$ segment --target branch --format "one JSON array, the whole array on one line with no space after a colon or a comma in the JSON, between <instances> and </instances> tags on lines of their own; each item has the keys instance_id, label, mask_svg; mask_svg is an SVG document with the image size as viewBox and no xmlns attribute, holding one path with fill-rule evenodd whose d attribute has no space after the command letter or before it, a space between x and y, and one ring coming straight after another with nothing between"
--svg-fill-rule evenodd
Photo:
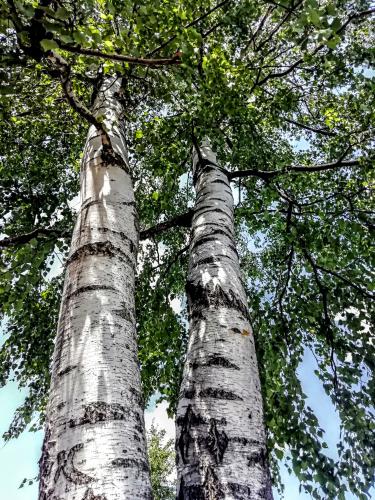
<instances>
[{"instance_id":1,"label":"branch","mask_svg":"<svg viewBox=\"0 0 375 500\"><path fill-rule=\"evenodd\" d=\"M301 0L295 4L286 14L276 27L272 30L268 37L263 41L256 47L255 52L259 52L261 48L265 45L266 45L285 23L296 9L303 3L303 0Z\"/></svg>"},{"instance_id":2,"label":"branch","mask_svg":"<svg viewBox=\"0 0 375 500\"><path fill-rule=\"evenodd\" d=\"M260 178L264 180L269 180L274 178L280 175L284 175L290 172L302 172L311 173L329 170L342 167L349 166L355 166L360 164L361 159L350 160L346 160L338 159L337 161L330 163L308 166L299 165L295 166L288 166L283 168L283 169L271 171L263 171L254 169L242 170L244 171L229 172L229 176L230 180L237 178L251 177L252 176Z\"/></svg>"},{"instance_id":3,"label":"branch","mask_svg":"<svg viewBox=\"0 0 375 500\"><path fill-rule=\"evenodd\" d=\"M177 65L181 63L180 56L176 55L170 58L153 59L145 58L135 57L113 53L105 53L95 49L85 48L78 46L78 47L63 43L58 40L56 40L60 48L69 52L90 56L130 63L133 64L147 66L151 67L171 65Z\"/></svg>"},{"instance_id":4,"label":"branch","mask_svg":"<svg viewBox=\"0 0 375 500\"><path fill-rule=\"evenodd\" d=\"M151 227L140 232L140 240L144 240L167 230L174 227L190 227L194 211L191 208L188 212L178 215L166 221L157 224Z\"/></svg>"},{"instance_id":5,"label":"branch","mask_svg":"<svg viewBox=\"0 0 375 500\"><path fill-rule=\"evenodd\" d=\"M61 236L65 233L62 229L46 228L39 227L28 233L21 234L10 237L7 237L0 240L0 248L9 248L7 247L22 245L29 242L33 239L39 236L46 236L50 235Z\"/></svg>"},{"instance_id":6,"label":"branch","mask_svg":"<svg viewBox=\"0 0 375 500\"><path fill-rule=\"evenodd\" d=\"M232 0L223 0L218 4L207 11L200 16L183 27L183 29L187 29L197 24L202 20L223 6L227 3L231 1ZM146 54L146 57L149 57L153 55L165 47L174 40L177 36L178 35L173 35L173 36L161 44L161 45L154 49L150 52Z\"/></svg>"},{"instance_id":7,"label":"branch","mask_svg":"<svg viewBox=\"0 0 375 500\"><path fill-rule=\"evenodd\" d=\"M60 55L54 51L50 51L45 55L48 59L59 72L59 76L64 93L71 107L91 124L93 125L106 136L108 136L102 125L86 106L75 96L72 85L71 78L70 80L71 69L66 60Z\"/></svg>"},{"instance_id":8,"label":"branch","mask_svg":"<svg viewBox=\"0 0 375 500\"><path fill-rule=\"evenodd\" d=\"M373 294L364 289L358 285L354 283L347 278L332 270L330 270L322 266L315 263L317 269L318 269L339 279L362 294L363 295L372 299L375 299L375 294Z\"/></svg>"},{"instance_id":9,"label":"branch","mask_svg":"<svg viewBox=\"0 0 375 500\"><path fill-rule=\"evenodd\" d=\"M291 72L303 62L304 58L302 57L289 67L283 71L276 73L270 73L261 80L254 84L253 88L258 85L259 87L265 83L270 79L281 77L285 76ZM331 35L330 39L335 35L342 33L345 29L353 20L358 19L371 15L375 12L375 8L364 11L358 12L349 16L347 20L343 24L335 33ZM320 44L308 55L313 56L326 46L325 44Z\"/></svg>"},{"instance_id":10,"label":"branch","mask_svg":"<svg viewBox=\"0 0 375 500\"><path fill-rule=\"evenodd\" d=\"M71 72L70 64L59 54L53 50L47 51L43 51L40 46L40 42L46 34L46 30L40 22L45 14L43 10L39 8L35 10L34 16L31 21L31 27L28 29L22 26L13 0L8 0L8 4L10 8L13 22L17 32L17 37L20 45L27 55L39 62L41 58L45 58L52 63L53 68L48 70L49 74L53 77L59 77L65 95L72 108L90 123L96 127L107 139L110 145L109 137L102 125L84 104L75 96L70 78ZM18 34L23 31L28 31L30 36L31 46L28 47L23 45ZM40 27L40 31L35 39L31 35L31 28L34 22L34 26ZM41 6L48 6L52 0L45 0L41 2Z\"/></svg>"},{"instance_id":11,"label":"branch","mask_svg":"<svg viewBox=\"0 0 375 500\"><path fill-rule=\"evenodd\" d=\"M316 128L299 122L294 121L294 120L283 117L284 120L289 123L299 127L313 132L321 135L330 136L336 136L336 133L325 129Z\"/></svg>"}]
</instances>

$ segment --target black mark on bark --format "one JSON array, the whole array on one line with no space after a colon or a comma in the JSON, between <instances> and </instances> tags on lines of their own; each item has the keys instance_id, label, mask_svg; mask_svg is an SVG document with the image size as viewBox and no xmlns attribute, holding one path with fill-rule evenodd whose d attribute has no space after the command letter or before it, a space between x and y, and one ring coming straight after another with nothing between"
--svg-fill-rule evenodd
<instances>
[{"instance_id":1,"label":"black mark on bark","mask_svg":"<svg viewBox=\"0 0 375 500\"><path fill-rule=\"evenodd\" d=\"M191 316L201 315L204 310L210 307L218 308L223 307L239 311L243 317L249 320L249 315L247 307L242 301L232 290L226 291L219 286L218 285L214 286L210 284L204 287L201 283L195 284L189 280L186 285L186 291L189 303L189 309Z\"/></svg>"},{"instance_id":2,"label":"black mark on bark","mask_svg":"<svg viewBox=\"0 0 375 500\"><path fill-rule=\"evenodd\" d=\"M101 154L101 158L105 166L112 166L117 167L123 170L127 173L129 173L129 168L127 164L124 160L121 155L114 151L111 145L107 144L103 144L103 148Z\"/></svg>"},{"instance_id":3,"label":"black mark on bark","mask_svg":"<svg viewBox=\"0 0 375 500\"><path fill-rule=\"evenodd\" d=\"M83 417L77 419L73 419L69 421L69 427L75 427L86 424L94 424L98 422L110 421L115 420L124 420L128 415L128 413L122 405L115 403L110 404L103 402L96 402L92 403L84 407L84 413Z\"/></svg>"},{"instance_id":4,"label":"black mark on bark","mask_svg":"<svg viewBox=\"0 0 375 500\"><path fill-rule=\"evenodd\" d=\"M107 497L104 495L95 495L92 489L90 488L88 489L87 489L84 496L82 500L107 500Z\"/></svg>"},{"instance_id":5,"label":"black mark on bark","mask_svg":"<svg viewBox=\"0 0 375 500\"><path fill-rule=\"evenodd\" d=\"M193 388L183 390L182 395L183 398L189 399L193 399L196 394L196 391L194 387L191 387Z\"/></svg>"},{"instance_id":6,"label":"black mark on bark","mask_svg":"<svg viewBox=\"0 0 375 500\"><path fill-rule=\"evenodd\" d=\"M77 484L87 484L90 482L95 480L94 478L80 471L74 466L73 461L76 453L83 448L83 444L81 443L72 447L68 452L64 450L58 453L57 458L57 469L55 474L54 481L55 482L57 481L61 473L62 473L68 481Z\"/></svg>"},{"instance_id":7,"label":"black mark on bark","mask_svg":"<svg viewBox=\"0 0 375 500\"><path fill-rule=\"evenodd\" d=\"M236 500L244 500L250 498L252 498L252 491L250 487L245 485L240 484L238 483L231 482L227 483L227 489L229 493L231 493Z\"/></svg>"},{"instance_id":8,"label":"black mark on bark","mask_svg":"<svg viewBox=\"0 0 375 500\"><path fill-rule=\"evenodd\" d=\"M104 256L113 258L115 257L119 260L127 264L132 268L134 268L135 264L133 260L124 252L119 248L113 245L109 240L105 242L101 242L89 243L84 245L76 250L67 260L66 264L67 266L76 261L84 257L92 255L99 256Z\"/></svg>"},{"instance_id":9,"label":"black mark on bark","mask_svg":"<svg viewBox=\"0 0 375 500\"><path fill-rule=\"evenodd\" d=\"M228 186L228 182L221 179L216 179L212 181L212 184L216 183L223 184L227 186Z\"/></svg>"},{"instance_id":10,"label":"black mark on bark","mask_svg":"<svg viewBox=\"0 0 375 500\"><path fill-rule=\"evenodd\" d=\"M57 375L60 377L72 371L77 368L77 365L72 365L68 366L64 369L60 371L59 371Z\"/></svg>"},{"instance_id":11,"label":"black mark on bark","mask_svg":"<svg viewBox=\"0 0 375 500\"><path fill-rule=\"evenodd\" d=\"M122 231L118 231L105 227L95 227L94 229L100 233L105 234L110 233L116 235L117 235L122 239L120 240L126 241L129 245L130 252L133 254L135 253L136 246L132 240L123 232ZM90 230L90 228L88 228L84 227L83 230Z\"/></svg>"},{"instance_id":12,"label":"black mark on bark","mask_svg":"<svg viewBox=\"0 0 375 500\"><path fill-rule=\"evenodd\" d=\"M209 387L205 389L202 389L199 393L199 397L210 397L215 399L234 400L238 400L242 401L244 399L232 392L217 388Z\"/></svg>"},{"instance_id":13,"label":"black mark on bark","mask_svg":"<svg viewBox=\"0 0 375 500\"><path fill-rule=\"evenodd\" d=\"M133 323L135 320L135 313L134 309L130 308L128 308L124 302L122 303L121 304L121 309L118 309L112 310L113 313L129 322Z\"/></svg>"},{"instance_id":14,"label":"black mark on bark","mask_svg":"<svg viewBox=\"0 0 375 500\"><path fill-rule=\"evenodd\" d=\"M177 500L219 500L225 497L224 494L224 490L219 482L217 475L212 466L208 466L205 471L204 476L204 481L202 485L197 484L195 485L186 485L183 479L181 479Z\"/></svg>"},{"instance_id":15,"label":"black mark on bark","mask_svg":"<svg viewBox=\"0 0 375 500\"><path fill-rule=\"evenodd\" d=\"M262 468L266 467L267 462L267 458L266 451L264 448L260 448L260 450L252 452L247 458L248 460L248 466L251 467L255 467L253 466L258 465Z\"/></svg>"},{"instance_id":16,"label":"black mark on bark","mask_svg":"<svg viewBox=\"0 0 375 500\"><path fill-rule=\"evenodd\" d=\"M203 227L209 227L216 228L215 232L218 231L218 234L221 234L221 231L229 238L233 239L233 232L230 232L228 226L225 231L224 233L223 229L223 225L215 222L207 221L208 222L203 222L199 224L194 225L193 229L192 227L193 239L197 230L202 228ZM213 232L209 233L211 234L211 235L215 233Z\"/></svg>"},{"instance_id":17,"label":"black mark on bark","mask_svg":"<svg viewBox=\"0 0 375 500\"><path fill-rule=\"evenodd\" d=\"M212 256L201 259L194 263L192 267L194 268L205 264L213 264L220 265L221 263L221 259L223 258L231 260L234 258L230 256L225 254L217 254L214 256Z\"/></svg>"},{"instance_id":18,"label":"black mark on bark","mask_svg":"<svg viewBox=\"0 0 375 500\"><path fill-rule=\"evenodd\" d=\"M229 212L224 210L220 208L215 208L211 207L211 208L196 212L195 216L196 218L201 216L207 213L219 213L223 214L231 219L232 217L232 213L230 210Z\"/></svg>"},{"instance_id":19,"label":"black mark on bark","mask_svg":"<svg viewBox=\"0 0 375 500\"><path fill-rule=\"evenodd\" d=\"M215 420L211 418L209 431L208 436L206 440L206 444L208 449L215 460L216 464L218 464L222 462L224 454L228 445L228 437L225 431L219 431Z\"/></svg>"},{"instance_id":20,"label":"black mark on bark","mask_svg":"<svg viewBox=\"0 0 375 500\"><path fill-rule=\"evenodd\" d=\"M133 399L137 405L143 408L144 406L144 399L142 393L136 390L135 388L131 387L129 390L133 397Z\"/></svg>"},{"instance_id":21,"label":"black mark on bark","mask_svg":"<svg viewBox=\"0 0 375 500\"><path fill-rule=\"evenodd\" d=\"M232 442L237 442L245 446L249 445L253 445L260 446L263 444L260 441L239 436L235 436L229 439Z\"/></svg>"},{"instance_id":22,"label":"black mark on bark","mask_svg":"<svg viewBox=\"0 0 375 500\"><path fill-rule=\"evenodd\" d=\"M183 463L186 463L188 455L189 447L193 439L190 433L191 427L206 423L205 419L199 415L195 414L193 410L191 405L188 405L184 416L182 418L181 416L177 418L177 426L181 427L180 434L179 438L176 444L181 456Z\"/></svg>"},{"instance_id":23,"label":"black mark on bark","mask_svg":"<svg viewBox=\"0 0 375 500\"><path fill-rule=\"evenodd\" d=\"M206 359L208 360L204 360L200 362L196 361L195 362L191 362L190 365L193 369L197 369L198 367L217 366L228 368L236 370L241 370L238 366L231 362L226 358L225 357L212 355Z\"/></svg>"},{"instance_id":24,"label":"black mark on bark","mask_svg":"<svg viewBox=\"0 0 375 500\"><path fill-rule=\"evenodd\" d=\"M191 250L195 250L197 248L201 245L205 243L216 241L219 241L219 236L223 236L227 238L231 241L233 241L233 236L227 232L223 230L218 229L211 232L207 236L197 237L196 241L192 244ZM237 253L237 251L233 245L229 244L226 245L228 246Z\"/></svg>"},{"instance_id":25,"label":"black mark on bark","mask_svg":"<svg viewBox=\"0 0 375 500\"><path fill-rule=\"evenodd\" d=\"M203 500L217 500L221 499L225 497L223 489L220 484L216 472L212 466L208 466L206 470L205 477L203 485Z\"/></svg>"},{"instance_id":26,"label":"black mark on bark","mask_svg":"<svg viewBox=\"0 0 375 500\"><path fill-rule=\"evenodd\" d=\"M89 292L90 291L109 290L114 291L119 293L117 289L115 287L102 285L90 285L86 286L77 288L73 293L67 294L66 299L67 300L68 300L83 293Z\"/></svg>"},{"instance_id":27,"label":"black mark on bark","mask_svg":"<svg viewBox=\"0 0 375 500\"><path fill-rule=\"evenodd\" d=\"M147 472L149 469L149 467L146 461L129 458L124 458L120 457L122 458L117 458L111 461L112 466L127 468L135 468L141 471Z\"/></svg>"}]
</instances>

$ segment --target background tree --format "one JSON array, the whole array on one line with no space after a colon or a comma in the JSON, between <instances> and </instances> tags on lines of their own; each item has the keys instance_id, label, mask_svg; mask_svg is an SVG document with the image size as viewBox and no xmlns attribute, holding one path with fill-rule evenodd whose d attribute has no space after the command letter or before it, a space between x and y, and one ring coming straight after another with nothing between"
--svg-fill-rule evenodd
<instances>
[{"instance_id":1,"label":"background tree","mask_svg":"<svg viewBox=\"0 0 375 500\"><path fill-rule=\"evenodd\" d=\"M175 463L174 440L170 439L166 441L165 439L166 431L152 424L150 429L147 433L148 450L148 454L150 466L152 490L155 500L173 500L175 497L175 485L173 482L172 478L175 471Z\"/></svg>"},{"instance_id":2,"label":"background tree","mask_svg":"<svg viewBox=\"0 0 375 500\"><path fill-rule=\"evenodd\" d=\"M47 11L43 51L58 50L68 60L75 92L89 107L96 71L125 73L128 122L128 139L142 229L165 221L191 209L192 190L189 160L192 128L198 140L210 135L221 165L233 173L232 178L237 194L236 227L261 371L269 448L277 482L277 459L285 458L306 488L315 497L343 496L347 488L364 499L373 474L371 406L373 402L373 340L368 330L373 318L371 234L373 230L372 156L373 93L367 68L373 59L370 2L297 2L274 3L249 1L174 5L167 8L143 1L139 8L129 3L101 2L60 3L54 11ZM14 40L14 24L2 23L3 80L1 101L3 106L2 162L10 167L1 171L7 195L1 205L4 223L2 300L9 336L2 350L3 381L14 375L24 384L31 382L31 397L16 419L11 433L19 432L37 409L43 409L47 370L46 348L41 348L42 328L27 318L40 318L58 299L59 287L50 285L43 276L56 244L66 244L65 227L72 227L68 210L52 230L36 204L44 191L49 194L42 204L59 214L76 189L75 170L84 127L62 100L54 61L32 62L21 46L33 45L27 33ZM172 366L181 366L185 337L182 322L171 309L171 301L183 295L188 231L177 228L168 232L148 232L149 239L140 251L143 267L139 270L137 303L145 308L139 316L140 352L147 396L158 388L174 409L178 384ZM307 349L317 357L316 373L340 415L342 424L338 459L332 460L324 451L323 430L305 401L297 370ZM37 135L45 141L41 123L63 155L64 168L57 168L55 175L43 177L36 168L34 178L8 141L21 135L28 152L37 154ZM162 67L155 71L146 65L126 66L135 61L126 56L172 59L175 52L182 52L181 64ZM34 14L33 2L17 2L16 11L26 25ZM57 165L51 161L55 153L45 143L39 150L51 172ZM1 2L4 16L9 18L13 2ZM53 194L49 189L50 179L61 179ZM69 128L59 128L59 118L69 120ZM39 76L43 84L38 93L34 86ZM155 323L145 314L146 306L156 319ZM22 89L16 81L28 82ZM76 128L81 134L69 135Z\"/></svg>"}]
</instances>

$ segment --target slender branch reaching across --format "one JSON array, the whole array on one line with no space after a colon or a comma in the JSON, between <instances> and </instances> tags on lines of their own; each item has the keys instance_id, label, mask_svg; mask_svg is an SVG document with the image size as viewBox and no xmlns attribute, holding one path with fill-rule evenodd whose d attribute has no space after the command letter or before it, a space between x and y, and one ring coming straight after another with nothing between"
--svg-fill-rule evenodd
<instances>
[{"instance_id":1,"label":"slender branch reaching across","mask_svg":"<svg viewBox=\"0 0 375 500\"><path fill-rule=\"evenodd\" d=\"M356 290L363 295L369 298L374 299L375 299L375 294L369 292L353 282L344 276L343 276L335 271L326 268L316 263L315 264L316 268L327 274L329 274L337 278Z\"/></svg>"},{"instance_id":2,"label":"slender branch reaching across","mask_svg":"<svg viewBox=\"0 0 375 500\"><path fill-rule=\"evenodd\" d=\"M22 245L30 242L31 240L40 236L62 236L66 233L64 230L56 228L47 228L39 227L28 233L21 234L10 237L7 237L0 240L0 248L9 248L7 247Z\"/></svg>"},{"instance_id":3,"label":"slender branch reaching across","mask_svg":"<svg viewBox=\"0 0 375 500\"><path fill-rule=\"evenodd\" d=\"M155 226L151 227L140 232L140 239L143 240L147 239L162 232L174 227L190 227L194 211L192 209L187 212L176 216L168 220L155 225Z\"/></svg>"},{"instance_id":4,"label":"slender branch reaching across","mask_svg":"<svg viewBox=\"0 0 375 500\"><path fill-rule=\"evenodd\" d=\"M176 55L169 58L152 59L148 58L143 58L130 56L114 53L107 53L99 51L99 50L66 44L56 40L60 48L69 52L74 53L95 57L123 62L126 62L132 64L153 67L173 65L177 65L181 63L180 56Z\"/></svg>"},{"instance_id":5,"label":"slender branch reaching across","mask_svg":"<svg viewBox=\"0 0 375 500\"><path fill-rule=\"evenodd\" d=\"M283 169L271 171L263 171L254 169L242 170L244 171L230 172L228 174L230 179L238 178L251 177L251 176L260 178L264 180L269 180L274 178L278 176L287 174L291 172L306 173L311 173L325 171L343 167L348 166L350 167L359 165L361 163L361 159L347 160L340 159L335 162L317 165L307 166L300 165L283 167Z\"/></svg>"},{"instance_id":6,"label":"slender branch reaching across","mask_svg":"<svg viewBox=\"0 0 375 500\"><path fill-rule=\"evenodd\" d=\"M268 80L285 76L292 72L296 68L304 62L304 57L301 57L290 66L284 70L280 72L276 73L270 73L260 80L257 80L253 87L253 90L256 86L260 86L267 82ZM330 38L343 32L350 23L356 19L360 19L371 15L375 13L375 8L362 11L350 15L347 19L337 31ZM326 46L325 44L320 44L314 49L310 55L312 56L316 54Z\"/></svg>"},{"instance_id":7,"label":"slender branch reaching across","mask_svg":"<svg viewBox=\"0 0 375 500\"><path fill-rule=\"evenodd\" d=\"M313 132L321 135L328 136L335 136L336 134L335 132L320 128L313 127L296 121L291 119L285 118L286 117L282 118L287 122L296 126Z\"/></svg>"}]
</instances>

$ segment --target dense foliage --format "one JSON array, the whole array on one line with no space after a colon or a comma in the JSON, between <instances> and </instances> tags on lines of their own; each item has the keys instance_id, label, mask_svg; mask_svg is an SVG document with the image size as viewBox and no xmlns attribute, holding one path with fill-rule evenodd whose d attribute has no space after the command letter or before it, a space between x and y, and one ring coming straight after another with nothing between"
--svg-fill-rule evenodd
<instances>
[{"instance_id":1,"label":"dense foliage","mask_svg":"<svg viewBox=\"0 0 375 500\"><path fill-rule=\"evenodd\" d=\"M370 239L374 231L372 148L374 97L371 67L374 56L374 37L370 27L372 11L369 1L285 0L281 2L248 0L152 2L113 1L0 0L1 100L2 126L0 132L1 242L0 300L5 334L0 353L2 385L11 377L29 388L29 397L17 414L7 437L16 436L43 410L48 380L48 367L56 325L62 278L50 278L61 272L74 217L70 202L77 193L79 161L88 122L92 121L90 106L103 74L112 73L122 78L129 149L142 231L190 210L194 196L190 171L191 143L209 136L223 168L230 172L237 200L236 217L239 247L259 356L274 481L278 481L277 460L284 459L314 498L343 498L347 487L359 498L365 498L373 477L374 410L374 340L370 329L374 313L373 256ZM140 355L146 397L158 390L174 409L186 341L184 295L188 228L174 223L169 231L152 230L140 248L137 294ZM317 358L315 372L340 415L342 428L337 460L325 453L324 431L306 402L297 371L307 349ZM175 313L177 300L182 299L182 313Z\"/></svg>"}]
</instances>

